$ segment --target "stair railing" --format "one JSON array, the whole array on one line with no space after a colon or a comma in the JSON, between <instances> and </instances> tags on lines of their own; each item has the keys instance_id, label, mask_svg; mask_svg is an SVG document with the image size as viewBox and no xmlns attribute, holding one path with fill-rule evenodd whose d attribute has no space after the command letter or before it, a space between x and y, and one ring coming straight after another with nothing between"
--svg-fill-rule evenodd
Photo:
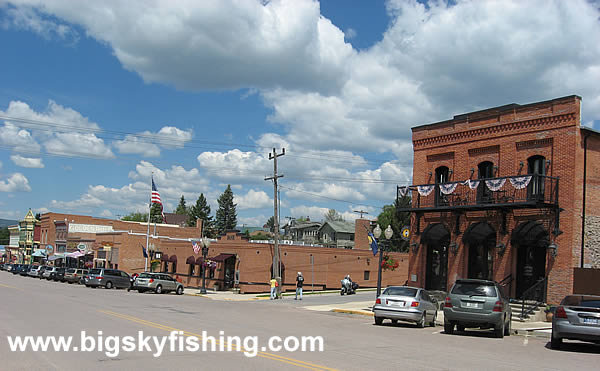
<instances>
[{"instance_id":1,"label":"stair railing","mask_svg":"<svg viewBox=\"0 0 600 371\"><path fill-rule=\"evenodd\" d=\"M538 282L531 286L531 287L524 291L521 297L521 303L522 307L520 316L521 320L525 319L528 315L534 312L536 308L545 303L546 298L547 284L547 278L540 278Z\"/></svg>"}]
</instances>

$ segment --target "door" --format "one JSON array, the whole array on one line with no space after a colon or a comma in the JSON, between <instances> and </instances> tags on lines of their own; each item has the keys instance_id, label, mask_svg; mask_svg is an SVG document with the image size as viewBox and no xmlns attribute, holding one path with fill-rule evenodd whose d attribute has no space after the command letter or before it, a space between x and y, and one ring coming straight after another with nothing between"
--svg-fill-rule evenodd
<instances>
[{"instance_id":1,"label":"door","mask_svg":"<svg viewBox=\"0 0 600 371\"><path fill-rule=\"evenodd\" d=\"M427 290L446 291L447 289L447 253L449 242L449 238L446 240L440 241L436 243L430 243L427 247L427 258L426 287Z\"/></svg>"},{"instance_id":2,"label":"door","mask_svg":"<svg viewBox=\"0 0 600 371\"><path fill-rule=\"evenodd\" d=\"M541 279L545 278L546 248L533 245L525 245L523 246L519 246L517 260L517 289L516 294L518 298L521 298L524 292L536 283Z\"/></svg>"}]
</instances>

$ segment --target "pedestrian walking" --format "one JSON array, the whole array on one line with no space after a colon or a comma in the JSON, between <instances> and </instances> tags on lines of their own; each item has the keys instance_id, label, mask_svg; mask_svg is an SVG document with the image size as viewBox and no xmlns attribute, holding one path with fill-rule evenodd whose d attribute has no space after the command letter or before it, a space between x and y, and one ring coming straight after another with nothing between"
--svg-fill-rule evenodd
<instances>
[{"instance_id":1,"label":"pedestrian walking","mask_svg":"<svg viewBox=\"0 0 600 371\"><path fill-rule=\"evenodd\" d=\"M295 300L299 299L298 298L298 294L300 296L300 300L302 300L302 295L304 278L301 272L298 272L298 274L296 280L297 283Z\"/></svg>"},{"instance_id":2,"label":"pedestrian walking","mask_svg":"<svg viewBox=\"0 0 600 371\"><path fill-rule=\"evenodd\" d=\"M276 289L278 285L277 280L274 278L273 277L270 281L270 285L271 289L270 294L270 300L274 300L276 297Z\"/></svg>"}]
</instances>

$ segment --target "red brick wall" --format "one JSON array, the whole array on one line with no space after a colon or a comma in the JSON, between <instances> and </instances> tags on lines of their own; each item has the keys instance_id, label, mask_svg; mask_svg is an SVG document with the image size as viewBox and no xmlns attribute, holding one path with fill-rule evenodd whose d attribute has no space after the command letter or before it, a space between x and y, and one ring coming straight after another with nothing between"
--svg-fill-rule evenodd
<instances>
[{"instance_id":1,"label":"red brick wall","mask_svg":"<svg viewBox=\"0 0 600 371\"><path fill-rule=\"evenodd\" d=\"M499 167L495 176L507 176L527 173L527 159L534 155L541 155L550 161L546 175L559 177L560 197L559 204L564 210L560 215L560 229L564 232L554 240L560 246L557 258L547 257L547 272L549 279L548 302L556 302L573 290L573 268L578 266L581 228L582 162L580 123L580 98L568 97L550 101L504 109L482 111L458 116L445 122L413 128L414 161L413 168L413 184L425 184L435 182L430 173L434 174L437 167L446 166L453 171L450 181L464 180L471 178L471 169L476 170L472 178L477 178L477 165L483 161L490 161ZM509 212L507 222L507 235L500 234L500 212L468 212L460 218L459 230L463 233L470 223L482 220L488 221L497 231L497 243L502 242L507 246L504 256L494 253L494 277L498 282L511 273L515 276L517 255L510 243L510 233L521 222L532 219L543 220L550 232L553 227L553 218L540 209ZM462 242L462 235L455 235L455 217L450 213L427 213L421 220L421 232L429 223L443 222L451 233L451 241L459 243L458 255L448 254L448 287L459 277L465 277L468 254ZM410 254L410 274L417 274L417 285L425 286L425 246L420 246L417 254ZM411 243L419 243L420 236L416 232L416 220L413 214ZM520 168L520 161L524 161L524 168ZM507 189L512 186L506 182Z\"/></svg>"},{"instance_id":2,"label":"red brick wall","mask_svg":"<svg viewBox=\"0 0 600 371\"><path fill-rule=\"evenodd\" d=\"M370 249L370 245L368 239L368 232L370 229L370 221L365 219L355 219L355 249Z\"/></svg>"}]
</instances>

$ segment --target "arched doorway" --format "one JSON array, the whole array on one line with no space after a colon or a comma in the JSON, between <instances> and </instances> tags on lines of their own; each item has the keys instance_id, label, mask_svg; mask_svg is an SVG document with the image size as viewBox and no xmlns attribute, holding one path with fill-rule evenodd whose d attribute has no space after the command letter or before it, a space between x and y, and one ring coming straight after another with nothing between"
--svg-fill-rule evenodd
<instances>
[{"instance_id":1,"label":"arched doorway","mask_svg":"<svg viewBox=\"0 0 600 371\"><path fill-rule=\"evenodd\" d=\"M427 247L426 252L426 271L425 288L429 290L447 291L447 273L448 261L447 257L450 240L450 234L447 228L442 223L435 223L427 226L423 232L421 238L421 243Z\"/></svg>"},{"instance_id":2,"label":"arched doorway","mask_svg":"<svg viewBox=\"0 0 600 371\"><path fill-rule=\"evenodd\" d=\"M533 177L528 186L528 198L535 200L544 200L544 190L546 170L546 162L545 157L538 155L528 158L528 174L532 175Z\"/></svg>"},{"instance_id":3,"label":"arched doorway","mask_svg":"<svg viewBox=\"0 0 600 371\"><path fill-rule=\"evenodd\" d=\"M516 298L520 298L525 291L541 279L545 278L547 247L549 244L549 233L539 222L533 221L530 221L519 224L513 231L511 237L511 244L517 247Z\"/></svg>"},{"instance_id":4,"label":"arched doorway","mask_svg":"<svg viewBox=\"0 0 600 371\"><path fill-rule=\"evenodd\" d=\"M470 225L463 235L463 242L468 248L468 278L493 280L493 250L496 244L496 232L487 222L478 222Z\"/></svg>"},{"instance_id":5,"label":"arched doorway","mask_svg":"<svg viewBox=\"0 0 600 371\"><path fill-rule=\"evenodd\" d=\"M486 185L484 179L494 178L494 166L492 162L488 161L485 161L478 164L478 179L481 180L478 188L477 197L477 203L487 203L491 202L492 198L492 193Z\"/></svg>"},{"instance_id":6,"label":"arched doorway","mask_svg":"<svg viewBox=\"0 0 600 371\"><path fill-rule=\"evenodd\" d=\"M445 195L441 192L439 188L439 184L448 182L449 178L449 168L445 166L442 166L435 169L435 182L436 186L435 193L435 205L439 206L443 206L447 205L447 200Z\"/></svg>"}]
</instances>

